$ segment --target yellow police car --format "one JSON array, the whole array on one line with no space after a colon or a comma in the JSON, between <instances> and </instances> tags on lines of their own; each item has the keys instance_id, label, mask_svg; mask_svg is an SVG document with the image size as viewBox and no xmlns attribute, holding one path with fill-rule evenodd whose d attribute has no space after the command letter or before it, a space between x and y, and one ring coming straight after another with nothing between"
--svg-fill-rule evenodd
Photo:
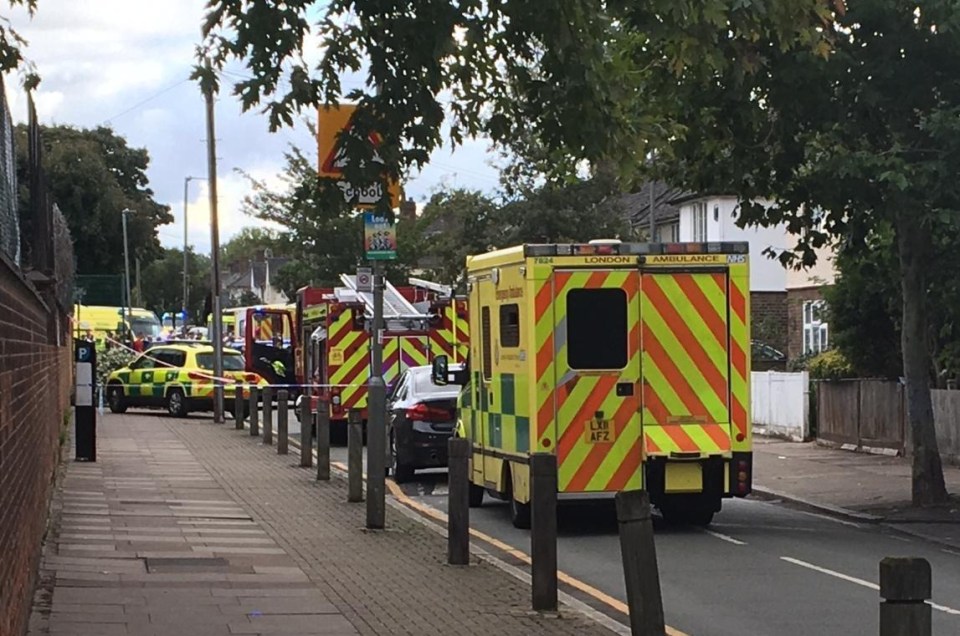
<instances>
[{"instance_id":1,"label":"yellow police car","mask_svg":"<svg viewBox=\"0 0 960 636\"><path fill-rule=\"evenodd\" d=\"M107 378L106 397L112 413L123 413L130 407L163 407L174 417L184 417L191 411L213 411L213 397L216 378L214 374L214 348L208 344L169 344L152 347L126 366L111 373ZM224 406L232 411L237 386L241 386L245 398L249 398L249 385L266 386L268 382L256 373L246 372L243 355L236 350L223 349Z\"/></svg>"}]
</instances>

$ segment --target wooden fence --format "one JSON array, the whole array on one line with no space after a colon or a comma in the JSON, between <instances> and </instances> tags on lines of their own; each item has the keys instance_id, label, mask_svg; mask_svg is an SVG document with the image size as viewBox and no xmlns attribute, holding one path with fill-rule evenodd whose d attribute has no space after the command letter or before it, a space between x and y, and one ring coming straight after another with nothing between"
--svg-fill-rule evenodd
<instances>
[{"instance_id":1,"label":"wooden fence","mask_svg":"<svg viewBox=\"0 0 960 636\"><path fill-rule=\"evenodd\" d=\"M817 437L822 440L867 451L904 455L909 454L911 447L910 429L907 420L904 386L895 381L867 379L816 382ZM932 390L934 416L940 453L946 461L960 464L960 390Z\"/></svg>"}]
</instances>

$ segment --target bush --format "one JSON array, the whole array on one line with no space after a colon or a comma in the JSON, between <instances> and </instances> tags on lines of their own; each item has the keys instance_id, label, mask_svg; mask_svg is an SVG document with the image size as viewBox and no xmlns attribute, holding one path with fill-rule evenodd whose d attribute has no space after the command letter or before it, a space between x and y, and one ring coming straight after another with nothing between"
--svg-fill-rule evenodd
<instances>
[{"instance_id":1,"label":"bush","mask_svg":"<svg viewBox=\"0 0 960 636\"><path fill-rule=\"evenodd\" d=\"M836 380L855 377L857 376L850 362L837 350L829 350L813 357L807 362L806 367L810 375L811 379L828 380Z\"/></svg>"},{"instance_id":2,"label":"bush","mask_svg":"<svg viewBox=\"0 0 960 636\"><path fill-rule=\"evenodd\" d=\"M112 372L129 364L134 359L135 354L123 348L118 347L114 347L98 353L97 360L97 383L102 386L105 385L108 377Z\"/></svg>"}]
</instances>

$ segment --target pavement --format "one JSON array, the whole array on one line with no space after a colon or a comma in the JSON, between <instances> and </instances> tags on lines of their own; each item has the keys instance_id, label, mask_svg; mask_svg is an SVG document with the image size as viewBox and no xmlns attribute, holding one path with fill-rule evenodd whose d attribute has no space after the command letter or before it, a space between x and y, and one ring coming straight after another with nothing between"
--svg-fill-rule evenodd
<instances>
[{"instance_id":1,"label":"pavement","mask_svg":"<svg viewBox=\"0 0 960 636\"><path fill-rule=\"evenodd\" d=\"M347 504L345 479L336 474L330 482L316 482L314 469L299 469L298 455L277 456L275 449L228 424L216 425L202 415L175 420L155 413L102 416L98 426L98 462L66 462L54 498L52 525L44 549L29 634L162 636L215 636L236 634L339 635L409 634L520 635L534 634L599 635L612 633L587 611L564 603L556 615L531 612L529 584L476 554L468 567L446 566L446 540L422 521L388 506L386 531L365 530L365 504Z\"/></svg>"},{"instance_id":2,"label":"pavement","mask_svg":"<svg viewBox=\"0 0 960 636\"><path fill-rule=\"evenodd\" d=\"M908 458L854 452L826 447L813 442L800 443L756 436L754 446L755 491L765 497L779 499L862 522L879 524L960 550L960 474L960 467L944 464L944 476L948 491L952 494L951 501L941 506L917 507L911 506L911 464Z\"/></svg>"}]
</instances>

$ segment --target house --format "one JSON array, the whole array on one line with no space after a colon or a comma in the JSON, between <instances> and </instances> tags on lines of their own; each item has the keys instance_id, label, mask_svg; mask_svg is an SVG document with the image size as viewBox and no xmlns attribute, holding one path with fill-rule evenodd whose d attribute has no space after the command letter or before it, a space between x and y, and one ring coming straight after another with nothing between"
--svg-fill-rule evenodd
<instances>
[{"instance_id":1,"label":"house","mask_svg":"<svg viewBox=\"0 0 960 636\"><path fill-rule=\"evenodd\" d=\"M786 360L794 360L808 353L818 353L830 347L829 332L823 290L834 282L833 251L829 246L817 250L817 265L807 270L786 269L775 256L796 243L784 225L742 228L737 226L738 208L737 197L732 195L706 195L673 188L661 182L647 182L635 193L624 195L621 201L632 224L647 235L650 221L650 194L653 189L654 242L701 242L744 241L750 244L751 270L751 329L754 342L754 362L773 362L774 357L782 369Z\"/></svg>"},{"instance_id":2,"label":"house","mask_svg":"<svg viewBox=\"0 0 960 636\"><path fill-rule=\"evenodd\" d=\"M284 257L273 257L267 249L266 253L259 254L253 259L235 262L228 265L228 272L223 281L223 290L233 305L248 304L240 299L245 296L249 299L251 294L257 297L262 304L282 304L290 302L283 291L273 285L272 280L281 267L292 259Z\"/></svg>"}]
</instances>

